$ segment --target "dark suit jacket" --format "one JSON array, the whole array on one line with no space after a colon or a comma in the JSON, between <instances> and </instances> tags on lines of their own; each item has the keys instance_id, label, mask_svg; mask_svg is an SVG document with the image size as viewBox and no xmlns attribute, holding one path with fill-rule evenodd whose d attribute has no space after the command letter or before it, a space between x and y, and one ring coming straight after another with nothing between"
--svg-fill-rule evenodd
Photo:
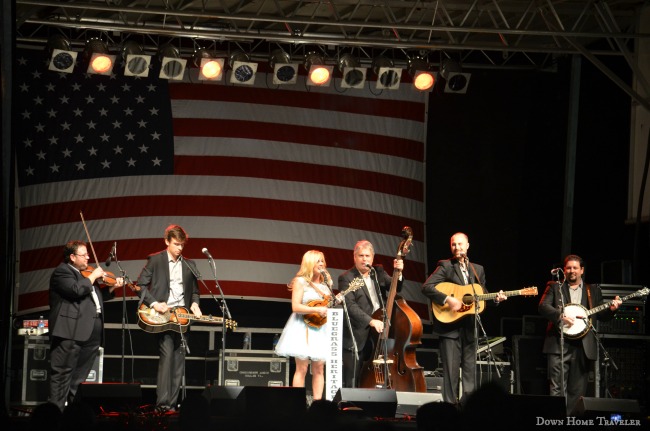
<instances>
[{"instance_id":1,"label":"dark suit jacket","mask_svg":"<svg viewBox=\"0 0 650 431\"><path fill-rule=\"evenodd\" d=\"M96 314L96 306L91 295L93 287L89 280L67 263L60 263L50 277L49 301L50 305L49 322L49 335L79 341L87 341L91 335ZM102 289L96 288L97 295L102 311L102 319L104 315L103 301L112 297L107 288Z\"/></svg>"},{"instance_id":2,"label":"dark suit jacket","mask_svg":"<svg viewBox=\"0 0 650 431\"><path fill-rule=\"evenodd\" d=\"M430 299L432 303L442 306L447 295L436 288L436 285L443 282L449 282L461 285L465 285L459 263L457 259L453 258L439 261L436 268L422 286L422 293ZM442 323L434 318L432 327L434 332L439 335L451 338L455 338L459 336L459 329L463 327L473 329L474 321L474 317L470 314L450 323ZM469 275L471 280L478 284L482 287L484 292L487 292L486 287L486 280L483 266L470 261Z\"/></svg>"},{"instance_id":3,"label":"dark suit jacket","mask_svg":"<svg viewBox=\"0 0 650 431\"><path fill-rule=\"evenodd\" d=\"M140 291L140 296L145 305L149 306L154 302L167 302L170 294L170 282L169 263L167 249L162 251L148 256L146 265L141 272L137 281L137 285L143 287ZM191 265L194 272L198 274L194 262L183 258L182 267L182 275L185 307L189 309L193 302L199 303L200 299L197 279L187 265Z\"/></svg>"},{"instance_id":4,"label":"dark suit jacket","mask_svg":"<svg viewBox=\"0 0 650 431\"><path fill-rule=\"evenodd\" d=\"M560 333L558 325L562 311L562 298L565 305L571 302L570 298L569 287L567 283L563 283L561 288L562 294L560 298L559 282L549 281L541 298L539 303L538 310L541 315L549 320L546 333L543 349L543 353L560 353ZM602 293L599 284L585 284L581 304L588 310L602 304ZM565 336L565 342L578 343L582 344L586 355L588 359L593 360L597 359L598 346L593 331L591 331L578 340L568 340ZM596 319L604 321L609 320L616 314L608 308L600 312L595 314ZM591 305L588 301L587 289L591 290Z\"/></svg>"},{"instance_id":5,"label":"dark suit jacket","mask_svg":"<svg viewBox=\"0 0 650 431\"><path fill-rule=\"evenodd\" d=\"M372 319L372 305L367 286L361 288L344 296L358 350L362 350L366 343L371 329L369 324ZM382 266L375 266L376 274L376 279L371 276L376 288L379 287L385 305L386 298L392 282L392 277L387 274ZM353 279L361 276L355 266L339 276L338 283L338 289L342 292L346 290ZM348 350L353 349L353 343L346 323L344 326L344 334L343 347ZM398 292L402 289L403 278L398 283L396 287ZM379 286L376 285L378 280Z\"/></svg>"}]
</instances>

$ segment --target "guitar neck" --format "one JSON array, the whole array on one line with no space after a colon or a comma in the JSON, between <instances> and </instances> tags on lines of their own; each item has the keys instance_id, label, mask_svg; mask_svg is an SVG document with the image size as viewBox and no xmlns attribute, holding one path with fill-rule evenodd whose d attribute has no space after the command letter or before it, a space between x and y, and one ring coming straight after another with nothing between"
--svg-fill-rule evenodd
<instances>
[{"instance_id":1,"label":"guitar neck","mask_svg":"<svg viewBox=\"0 0 650 431\"><path fill-rule=\"evenodd\" d=\"M497 298L498 293L499 292L495 293L489 293L481 295L477 295L478 302L479 301L488 300ZM523 294L521 290L512 290L514 291L509 291L503 292L504 295L508 297L513 296L518 296Z\"/></svg>"},{"instance_id":2,"label":"guitar neck","mask_svg":"<svg viewBox=\"0 0 650 431\"><path fill-rule=\"evenodd\" d=\"M185 319L201 321L211 322L215 323L219 323L223 322L223 318L219 317L207 316L203 315L205 316L198 317L194 314L176 313L177 318Z\"/></svg>"},{"instance_id":3,"label":"guitar neck","mask_svg":"<svg viewBox=\"0 0 650 431\"><path fill-rule=\"evenodd\" d=\"M603 310L604 310L612 305L613 301L608 302L600 305L591 309L587 311L587 316L590 316ZM641 293L639 292L635 292L624 297L620 299L623 302L627 301L627 300L641 295Z\"/></svg>"}]
</instances>

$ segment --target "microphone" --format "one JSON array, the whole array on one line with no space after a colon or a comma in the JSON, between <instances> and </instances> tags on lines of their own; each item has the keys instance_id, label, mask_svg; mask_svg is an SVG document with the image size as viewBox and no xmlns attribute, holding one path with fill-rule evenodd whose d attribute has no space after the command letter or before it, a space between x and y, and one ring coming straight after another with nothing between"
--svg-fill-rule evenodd
<instances>
[{"instance_id":1,"label":"microphone","mask_svg":"<svg viewBox=\"0 0 650 431\"><path fill-rule=\"evenodd\" d=\"M112 260L114 259L116 250L116 243L115 241L108 258L105 263L105 266L110 266Z\"/></svg>"},{"instance_id":2,"label":"microphone","mask_svg":"<svg viewBox=\"0 0 650 431\"><path fill-rule=\"evenodd\" d=\"M555 268L550 271L551 275L556 275L563 270L561 269L563 268Z\"/></svg>"},{"instance_id":3,"label":"microphone","mask_svg":"<svg viewBox=\"0 0 650 431\"><path fill-rule=\"evenodd\" d=\"M328 275L326 271L323 270L319 271L322 276L323 276L324 282L327 285L329 285L328 280Z\"/></svg>"},{"instance_id":4,"label":"microphone","mask_svg":"<svg viewBox=\"0 0 650 431\"><path fill-rule=\"evenodd\" d=\"M202 250L203 254L207 256L209 259L213 260L213 258L207 248L204 247Z\"/></svg>"}]
</instances>

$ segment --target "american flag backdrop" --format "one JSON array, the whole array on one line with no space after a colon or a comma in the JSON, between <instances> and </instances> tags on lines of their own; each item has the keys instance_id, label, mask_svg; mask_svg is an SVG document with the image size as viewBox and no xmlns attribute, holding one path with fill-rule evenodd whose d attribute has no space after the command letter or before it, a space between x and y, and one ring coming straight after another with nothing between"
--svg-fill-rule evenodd
<instances>
[{"instance_id":1,"label":"american flag backdrop","mask_svg":"<svg viewBox=\"0 0 650 431\"><path fill-rule=\"evenodd\" d=\"M88 240L80 217L83 213L97 260L102 265L115 243L120 267L135 281L148 254L164 249L163 230L171 223L182 225L190 237L183 256L195 260L208 287L215 288L215 275L227 298L290 301L286 285L296 272L305 250L323 250L333 279L352 265L352 249L357 240L367 239L375 245L375 263L390 268L401 239L402 226L412 227L415 241L406 260L404 296L422 317L428 317L426 300L418 291L425 278L425 149L428 94L416 92L404 82L398 90L353 89L345 91L335 83L327 88L306 87L302 76L297 85L275 87L266 73L258 72L254 86L236 86L224 83L211 84L188 78L183 82L127 77L116 69L112 76L88 75L77 69L71 75L49 71L42 52L16 52L14 121L18 179L18 268L15 309L18 315L48 309L48 277L61 259L62 246L70 239ZM201 251L205 246L215 259L214 271ZM116 263L107 269L119 273Z\"/></svg>"}]
</instances>

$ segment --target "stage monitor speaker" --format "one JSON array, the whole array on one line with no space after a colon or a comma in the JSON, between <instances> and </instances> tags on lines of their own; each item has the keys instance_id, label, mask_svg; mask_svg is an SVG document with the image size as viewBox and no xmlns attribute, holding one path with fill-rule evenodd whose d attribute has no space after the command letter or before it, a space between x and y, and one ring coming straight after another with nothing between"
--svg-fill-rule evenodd
<instances>
[{"instance_id":1,"label":"stage monitor speaker","mask_svg":"<svg viewBox=\"0 0 650 431\"><path fill-rule=\"evenodd\" d=\"M397 407L397 398L396 391L391 389L376 389L354 388L340 388L337 392L333 401L338 405L340 410L345 410L348 408L360 408L367 416L374 417L380 417L395 418Z\"/></svg>"},{"instance_id":2,"label":"stage monitor speaker","mask_svg":"<svg viewBox=\"0 0 650 431\"><path fill-rule=\"evenodd\" d=\"M536 336L513 336L513 347L515 363L515 371L516 393L522 395L548 395L549 389L547 374L547 364L546 357L542 352L544 338Z\"/></svg>"},{"instance_id":3,"label":"stage monitor speaker","mask_svg":"<svg viewBox=\"0 0 650 431\"><path fill-rule=\"evenodd\" d=\"M511 408L514 413L518 415L518 420L521 425L521 429L533 429L536 425L539 417L545 420L562 420L566 419L566 401L565 397L560 397L545 395L511 395Z\"/></svg>"},{"instance_id":4,"label":"stage monitor speaker","mask_svg":"<svg viewBox=\"0 0 650 431\"><path fill-rule=\"evenodd\" d=\"M629 399L598 398L588 397L581 397L576 403L571 413L572 416L587 418L603 417L608 420L635 419L640 419L640 408L637 400Z\"/></svg>"},{"instance_id":5,"label":"stage monitor speaker","mask_svg":"<svg viewBox=\"0 0 650 431\"><path fill-rule=\"evenodd\" d=\"M417 416L417 410L421 405L432 402L442 402L442 394L440 393L403 392L397 391L396 394L397 399L396 414L398 416Z\"/></svg>"},{"instance_id":6,"label":"stage monitor speaker","mask_svg":"<svg viewBox=\"0 0 650 431\"><path fill-rule=\"evenodd\" d=\"M122 383L91 383L83 382L79 387L75 398L75 402L79 401L89 405L98 413L128 411L132 411L136 409L142 401L142 392L140 383L134 383L130 384Z\"/></svg>"},{"instance_id":7,"label":"stage monitor speaker","mask_svg":"<svg viewBox=\"0 0 650 431\"><path fill-rule=\"evenodd\" d=\"M307 405L306 391L304 387L294 387L282 386L278 387L268 386L245 386L242 392L242 396L245 404L245 412L248 417L275 417L282 416L288 419L294 419L298 417L302 417L306 411Z\"/></svg>"},{"instance_id":8,"label":"stage monitor speaker","mask_svg":"<svg viewBox=\"0 0 650 431\"><path fill-rule=\"evenodd\" d=\"M244 388L243 386L209 386L204 389L203 396L209 401L210 416L237 416L245 414L245 404L243 398L240 396Z\"/></svg>"}]
</instances>

